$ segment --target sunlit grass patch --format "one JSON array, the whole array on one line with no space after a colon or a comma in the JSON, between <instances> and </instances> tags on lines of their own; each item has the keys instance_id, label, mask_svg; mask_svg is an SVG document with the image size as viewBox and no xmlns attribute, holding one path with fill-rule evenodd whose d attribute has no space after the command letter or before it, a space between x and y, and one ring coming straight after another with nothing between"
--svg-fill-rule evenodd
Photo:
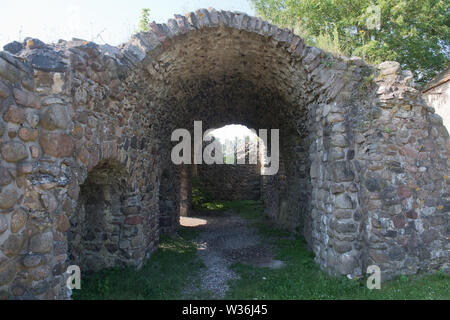
<instances>
[{"instance_id":1,"label":"sunlit grass patch","mask_svg":"<svg viewBox=\"0 0 450 320\"><path fill-rule=\"evenodd\" d=\"M203 209L205 209L211 211L221 211L225 210L225 206L222 202L216 201L211 201L213 202L208 202L201 205L200 207Z\"/></svg>"}]
</instances>

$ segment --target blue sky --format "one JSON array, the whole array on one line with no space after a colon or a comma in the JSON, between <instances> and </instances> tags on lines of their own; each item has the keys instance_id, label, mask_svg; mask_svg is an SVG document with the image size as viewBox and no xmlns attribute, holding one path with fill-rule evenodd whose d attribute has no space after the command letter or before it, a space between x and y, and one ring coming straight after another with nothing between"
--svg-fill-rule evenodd
<instances>
[{"instance_id":1,"label":"blue sky","mask_svg":"<svg viewBox=\"0 0 450 320\"><path fill-rule=\"evenodd\" d=\"M2 0L0 18L0 49L6 44L14 40L22 40L26 37L33 37L38 38L45 42L55 42L60 39L70 40L73 36L87 40L92 40L98 43L108 43L112 45L116 45L127 41L136 28L142 8L151 8L151 19L157 22L165 22L176 13L184 13L201 8L213 7L218 9L242 11L254 15L254 11L247 0L131 0L127 1L119 0L28 0L18 1Z\"/></svg>"}]
</instances>

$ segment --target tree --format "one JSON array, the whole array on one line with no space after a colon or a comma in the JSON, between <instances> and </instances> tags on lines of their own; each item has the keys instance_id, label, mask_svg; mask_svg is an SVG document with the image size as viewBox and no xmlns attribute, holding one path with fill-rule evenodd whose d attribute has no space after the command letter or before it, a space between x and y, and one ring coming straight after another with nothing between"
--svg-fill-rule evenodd
<instances>
[{"instance_id":1,"label":"tree","mask_svg":"<svg viewBox=\"0 0 450 320\"><path fill-rule=\"evenodd\" d=\"M413 71L418 82L424 83L430 80L437 73L449 65L450 53L450 3L446 0L296 0L250 0L259 15L275 24L285 27L292 28L311 45L316 45L337 53L359 56L374 64L389 60L394 60L400 62L403 68Z\"/></svg>"},{"instance_id":2,"label":"tree","mask_svg":"<svg viewBox=\"0 0 450 320\"><path fill-rule=\"evenodd\" d=\"M141 11L141 17L139 21L138 30L136 31L141 32L148 32L150 29L150 9L148 8L143 8Z\"/></svg>"}]
</instances>

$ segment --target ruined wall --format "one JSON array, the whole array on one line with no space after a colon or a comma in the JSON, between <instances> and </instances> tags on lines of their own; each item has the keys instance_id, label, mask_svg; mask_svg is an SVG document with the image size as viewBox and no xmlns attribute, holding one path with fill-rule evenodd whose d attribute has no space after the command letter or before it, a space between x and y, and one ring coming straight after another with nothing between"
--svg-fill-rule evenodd
<instances>
[{"instance_id":1,"label":"ruined wall","mask_svg":"<svg viewBox=\"0 0 450 320\"><path fill-rule=\"evenodd\" d=\"M88 255L88 250L93 250L102 263L91 263L93 269L98 269L95 265L108 266L122 264L140 265L145 257L154 249L159 237L156 192L155 150L150 143L145 143L145 116L133 100L132 89L126 87L123 67L115 60L102 53L97 45L80 41L60 43L56 46L48 46L30 38L20 52L21 57L15 57L5 52L0 53L1 101L1 180L0 290L5 297L28 298L62 299L68 297L65 283L67 266L77 259L73 255L69 258L69 246L76 247L76 242L70 245L67 232L70 228L73 236L78 225L90 222L80 211L80 187L84 184L90 173L99 163L118 162L126 177L123 192L119 192L120 205L116 203L102 223L98 224L99 234L110 235L102 248L84 246L82 253ZM119 230L111 230L119 220L120 226Z\"/></svg>"},{"instance_id":2,"label":"ruined wall","mask_svg":"<svg viewBox=\"0 0 450 320\"><path fill-rule=\"evenodd\" d=\"M374 95L369 96L370 105L367 109L367 115L356 131L357 157L361 165L359 189L360 206L363 217L363 256L368 264L377 264L382 268L385 279L399 274L414 274L418 272L427 272L441 268L448 272L450 247L449 234L450 191L449 170L450 141L448 132L443 125L442 118L422 100L421 94L413 85L411 72L401 70L397 62L385 62L378 66Z\"/></svg>"},{"instance_id":3,"label":"ruined wall","mask_svg":"<svg viewBox=\"0 0 450 320\"><path fill-rule=\"evenodd\" d=\"M201 188L207 191L211 199L232 201L235 200L261 200L261 163L255 164L250 164L250 149L257 151L257 146L251 147L249 143L243 143L238 145L234 151L234 163L227 163L224 158L224 164L202 165L195 165L195 175ZM204 141L203 146L205 147L212 142L205 143Z\"/></svg>"},{"instance_id":4,"label":"ruined wall","mask_svg":"<svg viewBox=\"0 0 450 320\"><path fill-rule=\"evenodd\" d=\"M77 40L47 45L33 38L17 46L14 55L0 52L0 298L66 299L69 293L65 286L67 265L77 261L93 269L115 265L141 265L156 247L161 229L176 230L180 212L188 209L189 195L183 192L176 198L177 173L175 169L162 176L170 160L167 151L171 149L170 133L177 127L192 130L193 120L204 120L204 130L232 123L258 129L280 128L282 171L264 181L262 195L273 221L303 233L320 266L332 274L361 276L369 264L380 264L385 279L398 274L449 268L449 138L440 118L423 101L411 81L412 75L391 62L373 68L358 58L335 57L319 49L306 46L302 39L292 33L245 14L203 9L185 16L176 16L165 25L151 24L152 32L136 34L127 44L117 48ZM159 209L164 200L179 202L180 210ZM85 222L93 222L98 228L81 228ZM86 214L90 209L97 213L92 219ZM188 190L189 182L185 178L183 190ZM100 239L89 234L99 231ZM101 259L91 259L96 253Z\"/></svg>"},{"instance_id":5,"label":"ruined wall","mask_svg":"<svg viewBox=\"0 0 450 320\"><path fill-rule=\"evenodd\" d=\"M260 169L258 165L250 165L226 164L224 165L198 165L198 180L203 189L208 191L212 199L232 201L233 200L260 200L260 183L261 178L260 173Z\"/></svg>"},{"instance_id":6,"label":"ruined wall","mask_svg":"<svg viewBox=\"0 0 450 320\"><path fill-rule=\"evenodd\" d=\"M129 237L124 222L127 216L123 213L127 189L126 183L127 175L119 162L110 160L99 163L91 172L86 180L80 187L80 194L75 212L78 213L71 218L71 227L68 231L68 257L71 264L78 265L85 272L90 272L112 267L126 265L127 259L117 254L120 248Z\"/></svg>"},{"instance_id":7,"label":"ruined wall","mask_svg":"<svg viewBox=\"0 0 450 320\"><path fill-rule=\"evenodd\" d=\"M263 176L261 183L261 195L264 205L264 212L272 219L273 223L279 227L304 235L306 239L310 240L310 237L304 232L306 220L310 218L310 210L311 192L312 188L309 171L310 162L309 159L309 139L303 135L309 131L305 130L301 135L286 137L281 141L279 165L279 170L277 174L272 176Z\"/></svg>"},{"instance_id":8,"label":"ruined wall","mask_svg":"<svg viewBox=\"0 0 450 320\"><path fill-rule=\"evenodd\" d=\"M312 123L316 123L315 130L310 134L311 144L309 150L311 164L310 175L314 186L311 197L311 219L305 223L305 227L310 230L311 243L316 256L316 261L322 265L332 273L339 274L350 274L354 276L362 275L360 255L359 228L360 218L358 214L358 195L357 176L358 164L355 160L354 141L351 122L353 114L352 105L335 104L323 104L316 106L310 114Z\"/></svg>"}]
</instances>

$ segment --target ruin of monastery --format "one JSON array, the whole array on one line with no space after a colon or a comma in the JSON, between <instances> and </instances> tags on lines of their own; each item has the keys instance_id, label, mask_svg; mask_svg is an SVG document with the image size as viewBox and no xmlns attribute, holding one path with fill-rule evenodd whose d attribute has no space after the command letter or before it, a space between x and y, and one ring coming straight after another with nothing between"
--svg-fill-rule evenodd
<instances>
[{"instance_id":1,"label":"ruin of monastery","mask_svg":"<svg viewBox=\"0 0 450 320\"><path fill-rule=\"evenodd\" d=\"M332 275L362 276L370 265L380 265L384 280L400 274L412 274L440 269L449 270L450 138L441 118L425 102L413 82L412 73L401 69L397 62L386 62L374 67L357 58L336 57L317 48L307 46L302 39L291 32L242 13L202 9L184 16L177 15L166 24L151 24L151 32L135 34L127 44L115 47L80 40L64 41L49 45L35 39L9 44L0 57L0 298L68 299L71 295L66 287L67 267L75 264L85 271L95 271L106 267L130 265L138 267L151 256L157 246L161 232L175 232L181 214L189 214L189 189L192 170L188 165L176 166L170 162L171 132L177 128L192 129L195 120L203 121L204 128L218 128L230 124L241 124L254 129L280 129L280 170L278 175L261 177L261 194L265 207L274 224L302 234L315 255L317 264Z\"/></svg>"}]
</instances>

